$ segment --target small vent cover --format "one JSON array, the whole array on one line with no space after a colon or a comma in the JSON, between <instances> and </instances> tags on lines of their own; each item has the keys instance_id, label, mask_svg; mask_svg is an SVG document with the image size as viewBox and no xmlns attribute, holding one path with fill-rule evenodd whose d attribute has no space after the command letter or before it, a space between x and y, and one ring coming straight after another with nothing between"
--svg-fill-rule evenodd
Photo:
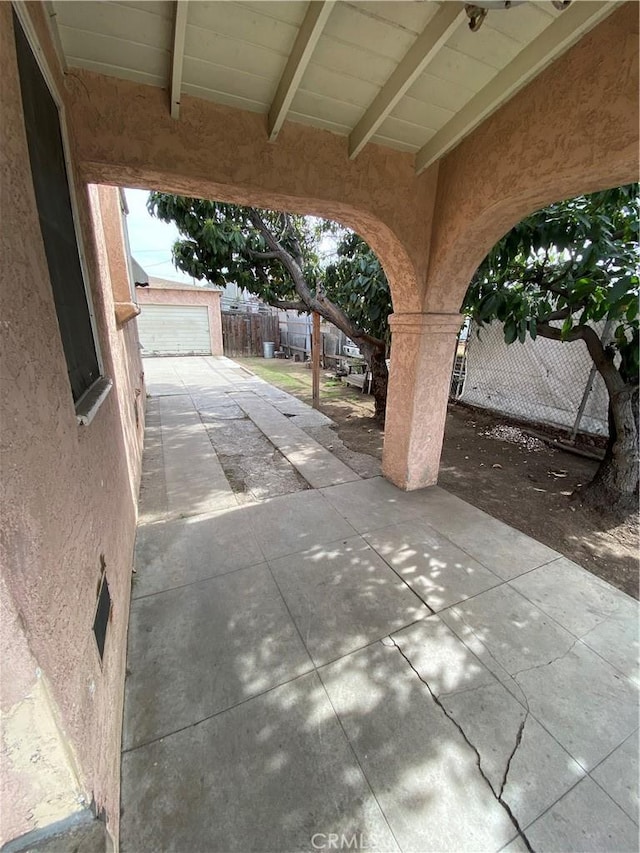
<instances>
[{"instance_id":1,"label":"small vent cover","mask_svg":"<svg viewBox=\"0 0 640 853\"><path fill-rule=\"evenodd\" d=\"M101 661L103 658L106 639L106 635L111 613L111 599L109 589L105 573L103 574L99 590L96 612L93 625L93 629Z\"/></svg>"}]
</instances>

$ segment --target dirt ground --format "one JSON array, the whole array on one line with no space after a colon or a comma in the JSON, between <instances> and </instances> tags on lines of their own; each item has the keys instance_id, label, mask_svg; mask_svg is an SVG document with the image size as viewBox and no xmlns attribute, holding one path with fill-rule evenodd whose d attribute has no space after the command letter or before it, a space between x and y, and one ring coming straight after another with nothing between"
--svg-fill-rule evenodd
<instances>
[{"instance_id":1,"label":"dirt ground","mask_svg":"<svg viewBox=\"0 0 640 853\"><path fill-rule=\"evenodd\" d=\"M506 418L453 403L449 407L440 471L439 485L508 524L548 545L636 598L639 591L638 529L635 518L622 524L610 521L569 499L575 488L588 482L596 471L598 462L555 448L524 433ZM373 399L337 381L330 371L322 371L320 411L336 422L338 435L350 450L381 459L384 434L373 418ZM311 403L311 371L304 365L290 360L235 359L266 380L306 402Z\"/></svg>"}]
</instances>

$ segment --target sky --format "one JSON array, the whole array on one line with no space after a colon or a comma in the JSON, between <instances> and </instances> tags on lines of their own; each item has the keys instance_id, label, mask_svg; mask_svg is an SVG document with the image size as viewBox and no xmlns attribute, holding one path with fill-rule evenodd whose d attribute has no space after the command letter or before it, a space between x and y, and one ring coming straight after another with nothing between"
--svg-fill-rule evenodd
<instances>
[{"instance_id":1,"label":"sky","mask_svg":"<svg viewBox=\"0 0 640 853\"><path fill-rule=\"evenodd\" d=\"M175 268L171 259L172 245L179 236L177 226L163 222L149 214L146 209L146 204L149 193L145 190L126 189L125 193L129 212L127 223L131 253L136 260L150 276L188 283L197 283L196 280Z\"/></svg>"}]
</instances>

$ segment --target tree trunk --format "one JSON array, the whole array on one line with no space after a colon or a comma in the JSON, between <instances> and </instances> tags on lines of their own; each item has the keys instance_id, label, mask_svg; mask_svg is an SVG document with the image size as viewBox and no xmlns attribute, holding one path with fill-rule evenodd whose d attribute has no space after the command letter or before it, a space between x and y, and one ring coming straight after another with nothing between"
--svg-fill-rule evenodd
<instances>
[{"instance_id":1,"label":"tree trunk","mask_svg":"<svg viewBox=\"0 0 640 853\"><path fill-rule=\"evenodd\" d=\"M578 495L586 506L624 518L638 509L639 485L638 463L639 459L638 418L638 390L628 388L610 397L609 406L609 440L604 458L591 482Z\"/></svg>"},{"instance_id":2,"label":"tree trunk","mask_svg":"<svg viewBox=\"0 0 640 853\"><path fill-rule=\"evenodd\" d=\"M378 423L383 424L385 419L388 378L388 371L386 363L386 353L384 345L378 346L373 346L356 338L355 340L364 356L372 376L372 393L374 397L375 407L375 418Z\"/></svg>"},{"instance_id":3,"label":"tree trunk","mask_svg":"<svg viewBox=\"0 0 640 853\"><path fill-rule=\"evenodd\" d=\"M603 513L612 514L620 518L637 511L639 490L638 465L639 461L638 400L638 384L627 381L615 364L613 350L604 347L595 330L588 326L578 326L569 333L565 341L583 340L606 387L609 399L609 441L605 456L592 481L575 495L586 505ZM561 330L546 323L538 323L538 334L554 340L562 340Z\"/></svg>"},{"instance_id":4,"label":"tree trunk","mask_svg":"<svg viewBox=\"0 0 640 853\"><path fill-rule=\"evenodd\" d=\"M384 350L376 350L371 360L370 367L372 374L372 391L374 396L375 406L375 418L380 424L384 424L386 408L388 381L388 371L385 356L386 354Z\"/></svg>"},{"instance_id":5,"label":"tree trunk","mask_svg":"<svg viewBox=\"0 0 640 853\"><path fill-rule=\"evenodd\" d=\"M302 253L294 230L290 227L290 235L296 248L295 255L286 250L268 228L258 210L248 208L250 219L263 236L271 251L267 253L251 253L255 257L277 257L290 275L296 291L305 309L310 312L314 311L333 324L358 345L372 373L372 387L375 403L375 417L380 423L384 422L386 403L388 376L385 358L385 342L370 335L353 323L342 309L327 298L320 288L316 294L312 293L303 271Z\"/></svg>"}]
</instances>

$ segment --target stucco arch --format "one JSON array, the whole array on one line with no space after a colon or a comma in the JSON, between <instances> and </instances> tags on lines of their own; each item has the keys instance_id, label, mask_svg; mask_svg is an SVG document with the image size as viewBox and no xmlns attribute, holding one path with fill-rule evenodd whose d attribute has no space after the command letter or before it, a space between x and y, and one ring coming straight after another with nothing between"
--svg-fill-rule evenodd
<instances>
[{"instance_id":1,"label":"stucco arch","mask_svg":"<svg viewBox=\"0 0 640 853\"><path fill-rule=\"evenodd\" d=\"M260 188L246 186L242 187L199 179L192 179L166 172L159 173L141 169L134 172L116 166L100 168L101 182L125 187L166 192L236 204L313 216L332 220L351 229L360 235L375 252L382 265L390 285L394 311L419 311L419 286L416 265L410 256L408 248L388 224L368 211L356 208L343 203L322 199L313 199L268 192Z\"/></svg>"},{"instance_id":2,"label":"stucco arch","mask_svg":"<svg viewBox=\"0 0 640 853\"><path fill-rule=\"evenodd\" d=\"M275 144L269 143L265 116L183 96L179 122L171 119L164 90L76 69L65 78L65 103L81 181L156 189L332 218L356 230L376 250L390 281L393 301L392 354L383 471L402 488L416 488L436 482L444 424L450 369L460 319L458 311L474 270L494 241L525 215L551 201L633 180L638 172L638 21L636 4L626 2L484 122L448 155L417 176L412 155L369 144L355 160L349 160L346 139L316 128L286 122Z\"/></svg>"},{"instance_id":3,"label":"stucco arch","mask_svg":"<svg viewBox=\"0 0 640 853\"><path fill-rule=\"evenodd\" d=\"M629 183L638 179L632 172L621 179L603 177L599 180L583 178L574 184L568 184L560 196L554 190L544 194L542 186L529 196L502 200L480 214L476 220L466 225L464 233L464 246L462 252L452 251L441 265L434 263L433 275L429 280L437 290L441 281L448 281L451 286L446 300L438 310L445 312L459 311L474 273L490 249L512 228L528 216L545 207L559 201ZM431 304L428 293L426 305Z\"/></svg>"},{"instance_id":4,"label":"stucco arch","mask_svg":"<svg viewBox=\"0 0 640 853\"><path fill-rule=\"evenodd\" d=\"M275 144L268 142L265 116L183 96L179 122L169 116L165 93L160 89L75 69L66 79L67 111L82 179L87 182L156 189L248 205L321 216L339 221L358 232L377 253L389 278L395 311L419 312L426 273L438 170L435 165L418 177L415 173L413 155L369 145L355 161L348 160L345 138L301 124L286 123Z\"/></svg>"},{"instance_id":5,"label":"stucco arch","mask_svg":"<svg viewBox=\"0 0 640 853\"><path fill-rule=\"evenodd\" d=\"M638 17L636 4L625 4L480 126L440 163L429 262L422 298L422 313L398 315L392 319L392 359L382 472L397 485L411 490L437 482L451 370L460 318L458 312L473 273L490 247L512 226L528 214L556 200L632 181L638 176Z\"/></svg>"},{"instance_id":6,"label":"stucco arch","mask_svg":"<svg viewBox=\"0 0 640 853\"><path fill-rule=\"evenodd\" d=\"M638 180L638 14L634 4L626 4L535 80L481 126L441 162L429 266L423 304L426 311L458 312L471 278L482 259L500 237L529 214L556 201Z\"/></svg>"}]
</instances>

